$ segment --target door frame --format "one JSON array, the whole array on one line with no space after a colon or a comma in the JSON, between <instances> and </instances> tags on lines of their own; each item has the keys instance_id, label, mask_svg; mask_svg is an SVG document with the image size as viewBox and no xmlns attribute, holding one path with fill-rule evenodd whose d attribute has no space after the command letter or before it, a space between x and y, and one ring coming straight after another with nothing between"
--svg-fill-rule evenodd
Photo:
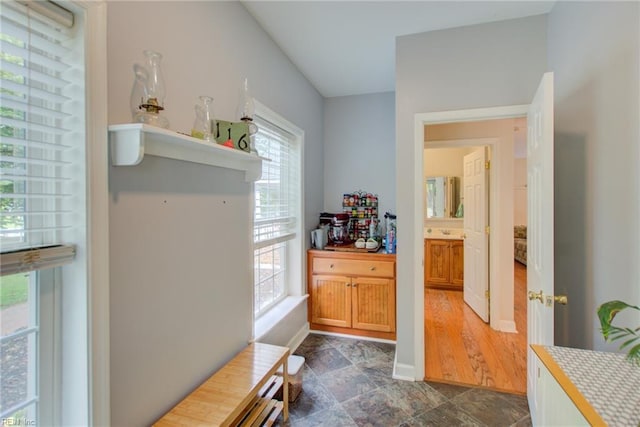
<instances>
[{"instance_id":1,"label":"door frame","mask_svg":"<svg viewBox=\"0 0 640 427\"><path fill-rule=\"evenodd\" d=\"M415 379L420 380L424 379L425 355L424 307L424 240L423 235L424 223L423 182L424 148L436 148L431 144L425 147L425 125L460 122L526 117L529 109L529 104L461 110L457 110L414 114L414 200L419 202L414 203L413 246L414 258L413 262L414 290L414 333ZM501 233L493 232L490 236L489 243L493 256L490 257L490 295L502 295L505 287L503 281L499 280L501 263L513 259L513 244L507 245L500 242L506 238ZM498 209L498 197L496 189L501 170L505 168L500 160L505 158L507 149L503 144L487 141L487 143L477 145L489 145L492 151L491 157L494 162L490 172L490 197L489 202L492 207L489 216L490 225L505 223ZM492 328L506 332L516 332L513 310L513 306L510 315L500 312L498 305L493 303L490 306L490 324ZM507 293L513 297L513 285ZM512 151L507 154L512 158ZM510 283L513 284L513 276Z\"/></svg>"}]
</instances>

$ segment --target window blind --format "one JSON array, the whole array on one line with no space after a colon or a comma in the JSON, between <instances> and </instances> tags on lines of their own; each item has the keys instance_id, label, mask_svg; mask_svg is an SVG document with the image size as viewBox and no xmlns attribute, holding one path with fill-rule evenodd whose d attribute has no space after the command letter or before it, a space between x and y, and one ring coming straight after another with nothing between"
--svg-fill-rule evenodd
<instances>
[{"instance_id":1,"label":"window blind","mask_svg":"<svg viewBox=\"0 0 640 427\"><path fill-rule=\"evenodd\" d=\"M4 260L17 259L8 255L9 251L14 255L22 250L31 250L30 255L22 256L21 260L37 259L41 264L33 264L33 268L46 268L48 256L42 251L35 257L33 249L64 244L64 233L74 227L74 205L79 189L76 180L80 166L78 152L85 140L77 135L78 119L72 113L73 103L83 105L84 100L73 99L82 83L74 81L73 56L69 45L72 35L73 14L51 2L3 1L1 9L0 48L0 245ZM55 263L60 264L60 251L56 251ZM21 272L30 268L21 264ZM5 265L1 273L6 274Z\"/></svg>"},{"instance_id":2,"label":"window blind","mask_svg":"<svg viewBox=\"0 0 640 427\"><path fill-rule=\"evenodd\" d=\"M262 176L255 184L256 199L254 225L254 246L256 249L295 238L296 223L296 217L299 207L299 202L296 192L300 179L300 172L297 157L296 139L291 133L257 116L255 120L259 130L256 136L256 148L260 155L271 160L263 162Z\"/></svg>"}]
</instances>

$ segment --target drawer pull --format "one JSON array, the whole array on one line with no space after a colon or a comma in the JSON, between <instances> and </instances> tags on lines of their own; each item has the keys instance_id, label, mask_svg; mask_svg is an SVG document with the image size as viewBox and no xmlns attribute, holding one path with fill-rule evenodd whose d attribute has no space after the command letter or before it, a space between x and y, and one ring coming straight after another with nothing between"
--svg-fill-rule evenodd
<instances>
[{"instance_id":1,"label":"drawer pull","mask_svg":"<svg viewBox=\"0 0 640 427\"><path fill-rule=\"evenodd\" d=\"M370 269L370 271L375 271L376 269L376 267L375 266L371 266Z\"/></svg>"},{"instance_id":2,"label":"drawer pull","mask_svg":"<svg viewBox=\"0 0 640 427\"><path fill-rule=\"evenodd\" d=\"M330 268L333 269L334 268L334 264L330 264Z\"/></svg>"}]
</instances>

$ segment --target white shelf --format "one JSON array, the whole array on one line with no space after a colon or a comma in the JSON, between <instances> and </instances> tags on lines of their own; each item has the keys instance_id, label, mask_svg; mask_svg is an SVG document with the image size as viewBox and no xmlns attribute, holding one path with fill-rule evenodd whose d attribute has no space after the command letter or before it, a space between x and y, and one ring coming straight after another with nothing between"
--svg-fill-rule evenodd
<instances>
[{"instance_id":1,"label":"white shelf","mask_svg":"<svg viewBox=\"0 0 640 427\"><path fill-rule=\"evenodd\" d=\"M257 181L261 177L262 158L256 155L202 140L161 128L145 124L135 123L108 126L112 166L135 166L143 160L145 154L243 171L245 172L245 181L250 182Z\"/></svg>"}]
</instances>

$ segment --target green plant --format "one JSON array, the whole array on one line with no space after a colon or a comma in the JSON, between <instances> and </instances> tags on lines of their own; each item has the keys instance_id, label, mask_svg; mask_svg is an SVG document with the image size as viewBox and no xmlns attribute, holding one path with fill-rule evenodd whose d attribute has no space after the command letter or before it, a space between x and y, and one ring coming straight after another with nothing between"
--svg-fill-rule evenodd
<instances>
[{"instance_id":1,"label":"green plant","mask_svg":"<svg viewBox=\"0 0 640 427\"><path fill-rule=\"evenodd\" d=\"M622 301L615 300L604 303L597 308L598 317L600 321L602 334L606 341L613 341L621 339L627 339L618 348L623 349L628 348L627 359L639 366L640 366L640 327L633 329L625 327L620 327L612 325L613 320L619 312L628 308L634 309L640 311L640 307L630 305Z\"/></svg>"}]
</instances>

